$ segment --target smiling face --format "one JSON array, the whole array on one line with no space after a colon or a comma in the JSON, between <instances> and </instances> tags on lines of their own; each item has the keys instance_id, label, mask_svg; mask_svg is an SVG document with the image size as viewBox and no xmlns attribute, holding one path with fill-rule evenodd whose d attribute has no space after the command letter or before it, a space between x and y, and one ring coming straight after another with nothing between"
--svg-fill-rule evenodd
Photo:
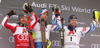
<instances>
[{"instance_id":1,"label":"smiling face","mask_svg":"<svg viewBox=\"0 0 100 48\"><path fill-rule=\"evenodd\" d=\"M77 19L72 19L69 24L73 27L75 27L77 23Z\"/></svg>"},{"instance_id":2,"label":"smiling face","mask_svg":"<svg viewBox=\"0 0 100 48\"><path fill-rule=\"evenodd\" d=\"M27 18L28 17L24 16L22 17L21 17L19 21L20 21L21 24L25 24L27 22Z\"/></svg>"},{"instance_id":3,"label":"smiling face","mask_svg":"<svg viewBox=\"0 0 100 48\"><path fill-rule=\"evenodd\" d=\"M41 20L43 18L45 21L47 19L48 15L47 13L42 13L40 17Z\"/></svg>"}]
</instances>

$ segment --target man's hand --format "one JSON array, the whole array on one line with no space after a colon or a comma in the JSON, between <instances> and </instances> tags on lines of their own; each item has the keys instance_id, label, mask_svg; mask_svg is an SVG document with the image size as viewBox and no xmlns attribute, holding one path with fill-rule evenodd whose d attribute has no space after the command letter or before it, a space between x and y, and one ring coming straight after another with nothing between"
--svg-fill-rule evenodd
<instances>
[{"instance_id":1,"label":"man's hand","mask_svg":"<svg viewBox=\"0 0 100 48\"><path fill-rule=\"evenodd\" d=\"M30 14L33 10L30 4L28 3L24 3L23 8L25 13L28 14L28 11Z\"/></svg>"},{"instance_id":2,"label":"man's hand","mask_svg":"<svg viewBox=\"0 0 100 48\"><path fill-rule=\"evenodd\" d=\"M57 5L53 5L55 6L52 8L52 10L55 14L56 18L58 16L60 16L60 9Z\"/></svg>"},{"instance_id":3,"label":"man's hand","mask_svg":"<svg viewBox=\"0 0 100 48\"><path fill-rule=\"evenodd\" d=\"M10 10L8 14L7 12L7 14L9 17L16 14L14 10Z\"/></svg>"}]
</instances>

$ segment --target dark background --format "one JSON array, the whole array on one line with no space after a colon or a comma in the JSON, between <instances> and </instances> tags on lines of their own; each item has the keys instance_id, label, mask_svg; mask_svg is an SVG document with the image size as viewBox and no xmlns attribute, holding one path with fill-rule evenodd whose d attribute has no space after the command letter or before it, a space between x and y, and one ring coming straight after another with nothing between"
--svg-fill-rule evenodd
<instances>
[{"instance_id":1,"label":"dark background","mask_svg":"<svg viewBox=\"0 0 100 48\"><path fill-rule=\"evenodd\" d=\"M31 6L33 2L35 3L32 7L36 15L39 16L39 11L44 7L39 7L39 4L45 4L47 9L48 9L49 13L48 20L47 18L48 24L51 24L51 20L52 10L51 8L53 8L49 6L51 5L52 7L52 4L56 4L60 6L58 7L60 7L62 11L61 12L61 16L64 17L66 22L65 25L68 25L68 18L69 16L74 14L75 15L78 17L78 22L77 26L87 27L90 26L90 22L91 24L93 13L92 15L92 10L96 9L97 10L100 12L100 0L1 0L0 5L0 23L1 23L3 19L10 10L15 10L17 14L22 13L20 12L24 12L23 11L22 7L25 2L27 2L31 4ZM87 34L81 38L80 44L80 48L98 48L96 47L100 48L100 33L99 28L96 28L96 30L92 32ZM14 39L11 31L5 28L0 25L0 48L14 48ZM50 48L60 48L59 41L59 32L51 32L50 35L50 39L52 42L52 44ZM16 19L13 20L11 19L8 21L11 22L18 23L18 20ZM76 11L72 9L74 8L76 8L74 7L79 8L79 10L77 9ZM100 22L100 19L99 20Z\"/></svg>"}]
</instances>

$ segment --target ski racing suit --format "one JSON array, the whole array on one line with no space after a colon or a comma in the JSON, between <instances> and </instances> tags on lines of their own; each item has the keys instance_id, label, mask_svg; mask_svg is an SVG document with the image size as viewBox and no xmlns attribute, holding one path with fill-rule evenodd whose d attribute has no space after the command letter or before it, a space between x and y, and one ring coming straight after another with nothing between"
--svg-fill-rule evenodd
<instances>
[{"instance_id":1,"label":"ski racing suit","mask_svg":"<svg viewBox=\"0 0 100 48\"><path fill-rule=\"evenodd\" d=\"M56 31L60 29L61 27L61 21L60 16L58 16L56 17L54 13L53 11L52 16L52 21L55 21L51 23L57 23L54 25L48 24L45 28L45 33L46 31L45 36L46 36L46 40L50 40L49 39L50 34L49 36L51 30L52 31ZM41 30L41 23L40 25L39 21L33 29L33 32L35 32L35 40L34 38L35 44L35 48L42 48L42 43Z\"/></svg>"},{"instance_id":2,"label":"ski racing suit","mask_svg":"<svg viewBox=\"0 0 100 48\"><path fill-rule=\"evenodd\" d=\"M97 23L95 19L93 19L93 20L90 27L74 27L74 28L69 25L68 26L64 26L65 31L64 32L64 42L65 48L79 48L79 43L82 35L90 32L95 30L95 27L97 27ZM73 30L71 30L72 27Z\"/></svg>"},{"instance_id":3,"label":"ski racing suit","mask_svg":"<svg viewBox=\"0 0 100 48\"><path fill-rule=\"evenodd\" d=\"M18 24L14 23L8 23L8 19L10 18L8 15L3 19L2 24L5 28L6 28L11 30L13 34L15 41L15 48L29 48L29 42L28 35L28 31L26 29L28 28L26 26L22 26ZM33 28L36 24L38 21L38 20L34 12L31 12L31 15L33 20L31 22L31 27Z\"/></svg>"}]
</instances>

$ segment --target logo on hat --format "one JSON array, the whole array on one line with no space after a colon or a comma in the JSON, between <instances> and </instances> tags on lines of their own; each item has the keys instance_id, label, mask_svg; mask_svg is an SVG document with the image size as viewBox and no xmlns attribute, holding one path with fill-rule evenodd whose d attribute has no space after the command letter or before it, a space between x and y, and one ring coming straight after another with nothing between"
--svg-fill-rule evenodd
<instances>
[{"instance_id":1,"label":"logo on hat","mask_svg":"<svg viewBox=\"0 0 100 48\"><path fill-rule=\"evenodd\" d=\"M74 15L73 18L76 18Z\"/></svg>"},{"instance_id":2,"label":"logo on hat","mask_svg":"<svg viewBox=\"0 0 100 48\"><path fill-rule=\"evenodd\" d=\"M41 11L40 9L39 16L40 17L42 13L47 13L48 15L48 10L46 9L42 9Z\"/></svg>"}]
</instances>

